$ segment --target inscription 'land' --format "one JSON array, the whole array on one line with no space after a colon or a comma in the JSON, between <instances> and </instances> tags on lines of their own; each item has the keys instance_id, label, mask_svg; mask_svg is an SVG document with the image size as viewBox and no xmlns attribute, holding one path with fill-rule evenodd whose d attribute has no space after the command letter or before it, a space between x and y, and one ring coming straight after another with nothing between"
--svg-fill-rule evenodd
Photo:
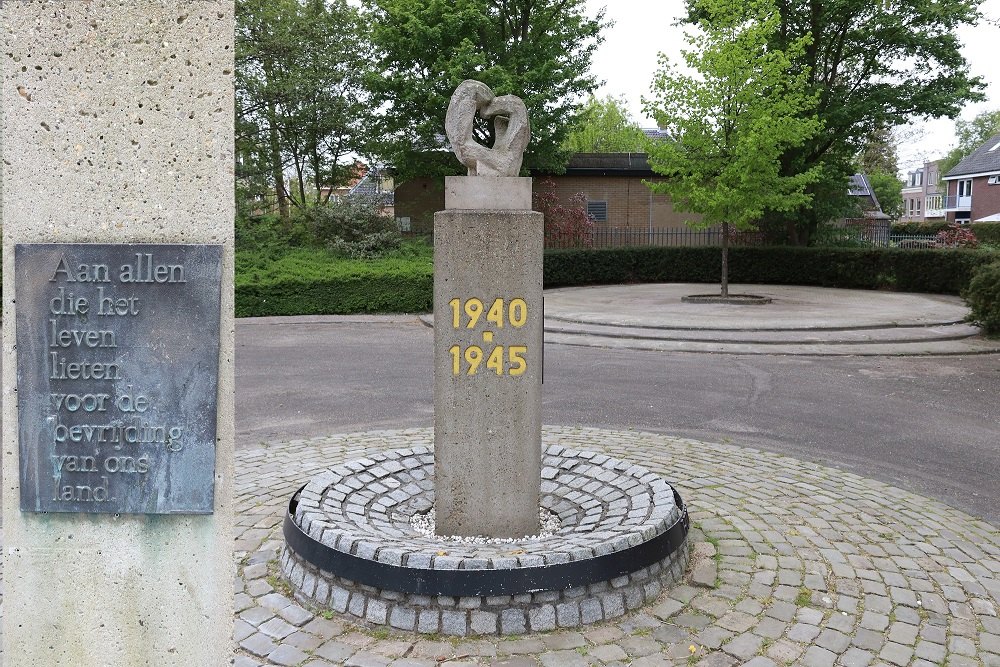
<instances>
[{"instance_id":1,"label":"inscription 'land'","mask_svg":"<svg viewBox=\"0 0 1000 667\"><path fill-rule=\"evenodd\" d=\"M153 513L204 513L213 510L215 414L219 337L220 246L47 244L16 246L18 310L17 318L22 510Z\"/></svg>"}]
</instances>

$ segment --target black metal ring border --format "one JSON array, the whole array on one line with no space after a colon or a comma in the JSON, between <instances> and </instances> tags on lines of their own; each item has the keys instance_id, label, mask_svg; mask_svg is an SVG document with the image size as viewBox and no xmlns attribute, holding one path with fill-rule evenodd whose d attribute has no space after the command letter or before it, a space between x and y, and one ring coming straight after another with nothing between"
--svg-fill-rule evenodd
<instances>
[{"instance_id":1,"label":"black metal ring border","mask_svg":"<svg viewBox=\"0 0 1000 667\"><path fill-rule=\"evenodd\" d=\"M683 545L690 523L687 510L678 492L673 488L674 499L681 511L681 516L669 529L650 540L633 547L589 559L536 567L510 569L452 570L417 568L385 564L338 551L311 538L293 520L303 485L292 497L283 525L283 532L288 547L301 558L321 570L356 583L396 592L423 595L442 595L460 597L487 596L508 596L550 590L562 590L610 580L636 571L661 561Z\"/></svg>"}]
</instances>

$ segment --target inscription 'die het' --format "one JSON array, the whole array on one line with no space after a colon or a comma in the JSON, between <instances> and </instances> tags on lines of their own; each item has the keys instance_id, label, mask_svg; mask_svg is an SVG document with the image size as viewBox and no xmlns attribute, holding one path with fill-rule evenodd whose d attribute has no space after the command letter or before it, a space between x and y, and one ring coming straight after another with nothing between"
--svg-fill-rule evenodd
<instances>
[{"instance_id":1,"label":"inscription 'die het'","mask_svg":"<svg viewBox=\"0 0 1000 667\"><path fill-rule=\"evenodd\" d=\"M161 513L207 513L213 509L215 424L218 360L221 247L197 245L24 244L16 247L18 363L22 510L43 511Z\"/></svg>"}]
</instances>

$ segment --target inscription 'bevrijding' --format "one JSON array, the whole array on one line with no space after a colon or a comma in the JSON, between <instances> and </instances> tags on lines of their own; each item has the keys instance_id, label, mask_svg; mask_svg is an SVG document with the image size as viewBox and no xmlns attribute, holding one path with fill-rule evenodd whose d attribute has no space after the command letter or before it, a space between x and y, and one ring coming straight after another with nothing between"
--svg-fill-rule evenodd
<instances>
[{"instance_id":1,"label":"inscription 'bevrijding'","mask_svg":"<svg viewBox=\"0 0 1000 667\"><path fill-rule=\"evenodd\" d=\"M43 415L43 425L21 424L22 470L22 508L47 511L211 512L214 462L214 407L218 351L218 312L209 312L208 343L214 350L206 355L187 310L198 316L199 300L205 301L204 276L189 285L189 279L205 271L205 256L219 258L218 246L146 246L143 252L121 253L127 246L78 245L17 246L19 254L37 253L44 256L36 269L42 280L27 281L27 290L18 285L19 391L25 406ZM22 361L32 348L40 352L36 335L21 345L29 329L44 335L45 376L26 372ZM210 271L208 302L218 304L218 263ZM211 381L192 374L192 367L175 363L193 355ZM31 320L32 305L43 307L46 321L42 332ZM188 350L172 350L170 341L180 332ZM210 425L192 395L209 404ZM184 259L191 252L198 253L197 272ZM183 498L169 498L174 486L184 489ZM186 452L197 440L205 451ZM115 248L111 258L100 257L102 249ZM188 436L193 422L197 422L198 438ZM45 451L22 451L33 442ZM25 498L25 489L39 491L36 498ZM36 479L44 484L24 484L24 477ZM190 470L192 462L208 470ZM202 358L216 360L206 366ZM199 480L193 487L187 477Z\"/></svg>"}]
</instances>

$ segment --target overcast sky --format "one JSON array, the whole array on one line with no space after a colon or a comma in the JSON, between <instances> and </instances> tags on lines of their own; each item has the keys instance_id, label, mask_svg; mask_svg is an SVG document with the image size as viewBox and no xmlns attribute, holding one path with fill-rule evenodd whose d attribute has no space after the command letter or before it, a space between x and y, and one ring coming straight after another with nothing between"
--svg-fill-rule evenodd
<instances>
[{"instance_id":1,"label":"overcast sky","mask_svg":"<svg viewBox=\"0 0 1000 667\"><path fill-rule=\"evenodd\" d=\"M672 25L683 12L684 0L587 0L588 14L595 15L602 7L606 7L606 15L616 24L605 32L605 40L594 56L593 71L606 84L597 92L601 96L608 94L624 98L634 118L645 127L654 126L654 122L642 113L641 97L648 94L657 63L657 53L664 52L674 62L680 62L680 49L684 46L682 30ZM974 28L964 27L959 33L964 43L963 52L974 74L983 77L987 83L986 102L967 106L961 116L969 120L981 111L1000 108L1000 64L997 59L1000 30L995 24L984 23ZM913 124L924 127L921 137L900 148L900 168L904 170L922 164L923 160L941 158L954 144L953 121L945 118ZM1000 20L1000 0L984 0L979 6L990 19Z\"/></svg>"}]
</instances>

